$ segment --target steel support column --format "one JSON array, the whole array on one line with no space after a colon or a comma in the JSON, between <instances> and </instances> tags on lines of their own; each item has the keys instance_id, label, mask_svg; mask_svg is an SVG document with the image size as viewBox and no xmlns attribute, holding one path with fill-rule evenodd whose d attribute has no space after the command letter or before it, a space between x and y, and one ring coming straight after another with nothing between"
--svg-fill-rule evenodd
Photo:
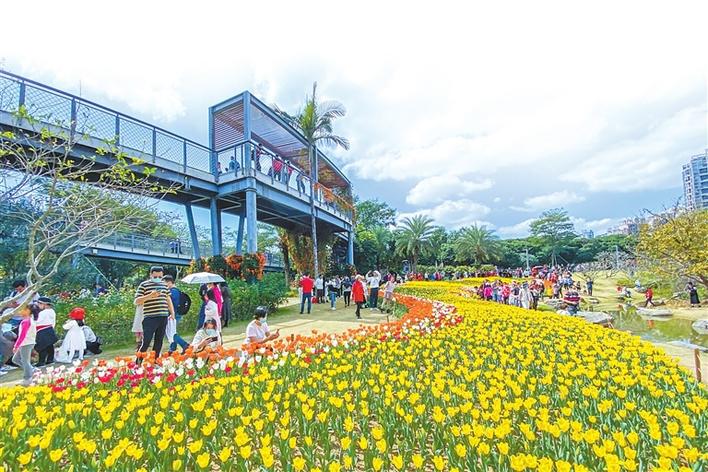
<instances>
[{"instance_id":1,"label":"steel support column","mask_svg":"<svg viewBox=\"0 0 708 472\"><path fill-rule=\"evenodd\" d=\"M199 260L201 256L200 253L198 238L192 210L192 207L190 203L186 203L185 207L187 219L192 245L192 255L194 260Z\"/></svg>"},{"instance_id":2,"label":"steel support column","mask_svg":"<svg viewBox=\"0 0 708 472\"><path fill-rule=\"evenodd\" d=\"M348 233L347 261L347 264L352 265L354 264L354 234L351 230Z\"/></svg>"},{"instance_id":3,"label":"steel support column","mask_svg":"<svg viewBox=\"0 0 708 472\"><path fill-rule=\"evenodd\" d=\"M255 189L246 189L246 214L247 236L247 253L254 253L258 251L257 236L257 203L256 201L257 197Z\"/></svg>"},{"instance_id":4,"label":"steel support column","mask_svg":"<svg viewBox=\"0 0 708 472\"><path fill-rule=\"evenodd\" d=\"M221 218L221 213L217 205L217 197L211 197L210 202L211 229L212 237L212 255L222 255L222 241Z\"/></svg>"},{"instance_id":5,"label":"steel support column","mask_svg":"<svg viewBox=\"0 0 708 472\"><path fill-rule=\"evenodd\" d=\"M246 217L245 212L239 213L239 219L237 232L236 249L236 255L242 255L242 253L245 221Z\"/></svg>"}]
</instances>

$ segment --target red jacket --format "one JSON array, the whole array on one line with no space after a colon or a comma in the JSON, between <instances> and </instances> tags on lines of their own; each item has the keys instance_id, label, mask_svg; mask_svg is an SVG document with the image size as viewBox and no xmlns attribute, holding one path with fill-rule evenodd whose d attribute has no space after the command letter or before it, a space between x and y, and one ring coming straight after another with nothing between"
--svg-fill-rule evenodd
<instances>
[{"instance_id":1,"label":"red jacket","mask_svg":"<svg viewBox=\"0 0 708 472\"><path fill-rule=\"evenodd\" d=\"M352 298L355 303L363 303L365 300L364 288L363 284L360 280L356 280L352 287Z\"/></svg>"},{"instance_id":2,"label":"red jacket","mask_svg":"<svg viewBox=\"0 0 708 472\"><path fill-rule=\"evenodd\" d=\"M304 294L311 294L314 286L314 280L308 277L304 277L300 282L300 286L302 287L303 293Z\"/></svg>"}]
</instances>

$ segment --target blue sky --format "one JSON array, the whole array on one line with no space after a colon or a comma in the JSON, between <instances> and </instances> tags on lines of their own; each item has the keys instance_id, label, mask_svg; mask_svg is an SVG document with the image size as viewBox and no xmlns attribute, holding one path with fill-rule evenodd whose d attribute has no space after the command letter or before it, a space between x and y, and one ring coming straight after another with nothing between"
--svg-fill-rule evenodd
<instances>
[{"instance_id":1,"label":"blue sky","mask_svg":"<svg viewBox=\"0 0 708 472\"><path fill-rule=\"evenodd\" d=\"M663 7L664 2L596 2L578 7L570 2L438 3L356 2L346 7L334 2L255 2L247 6L229 2L104 2L38 2L31 26L21 21L4 22L0 59L3 68L78 94L202 142L207 143L207 107L247 88L267 102L295 112L315 79L324 98L342 101L349 113L336 124L336 131L352 141L352 150L327 152L351 178L359 196L387 201L404 215L424 212L449 229L477 222L495 228L502 237L524 236L529 220L548 208L565 206L579 228L601 232L625 217L637 215L642 209L672 205L681 195L681 164L708 147L707 91L708 58L705 2L689 2ZM2 8L6 18L27 17L26 5L14 2ZM206 215L196 215L206 225Z\"/></svg>"}]
</instances>

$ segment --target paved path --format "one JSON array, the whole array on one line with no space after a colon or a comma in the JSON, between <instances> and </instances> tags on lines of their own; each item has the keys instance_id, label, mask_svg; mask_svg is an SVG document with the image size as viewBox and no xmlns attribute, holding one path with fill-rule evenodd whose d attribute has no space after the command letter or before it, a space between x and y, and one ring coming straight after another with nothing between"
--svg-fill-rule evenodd
<instances>
[{"instance_id":1,"label":"paved path","mask_svg":"<svg viewBox=\"0 0 708 472\"><path fill-rule=\"evenodd\" d=\"M280 328L282 336L288 336L292 334L309 335L314 331L332 333L340 333L361 325L371 325L386 322L389 317L377 310L362 309L362 320L357 320L355 316L355 306L345 307L341 298L337 301L337 310L332 311L329 304L314 304L310 314L299 315L297 298L290 298L284 302L276 313L270 316L268 324L272 331ZM248 321L239 321L224 329L223 336L225 346L229 348L235 348L240 346L245 338L245 327ZM86 358L92 360L97 358L111 360L117 356L131 356L134 352L134 348L125 348L108 350L100 355ZM22 375L21 369L16 369L0 378L0 387L14 385L20 382ZM189 341L193 337L181 328L181 334Z\"/></svg>"}]
</instances>

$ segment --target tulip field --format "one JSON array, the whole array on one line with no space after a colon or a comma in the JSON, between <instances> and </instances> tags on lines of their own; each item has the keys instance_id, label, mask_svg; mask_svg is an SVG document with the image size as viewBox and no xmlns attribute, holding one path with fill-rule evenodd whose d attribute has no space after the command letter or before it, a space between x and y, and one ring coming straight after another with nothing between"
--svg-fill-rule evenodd
<instances>
[{"instance_id":1,"label":"tulip field","mask_svg":"<svg viewBox=\"0 0 708 472\"><path fill-rule=\"evenodd\" d=\"M518 471L708 471L708 390L658 348L624 332L597 327L567 316L524 310L469 298L460 283L413 282L401 287L397 300L409 307L402 319L335 335L323 333L285 338L266 349L251 352L221 351L203 355L147 360L141 368L128 359L55 371L38 386L0 389L0 470L233 471Z\"/></svg>"}]
</instances>

